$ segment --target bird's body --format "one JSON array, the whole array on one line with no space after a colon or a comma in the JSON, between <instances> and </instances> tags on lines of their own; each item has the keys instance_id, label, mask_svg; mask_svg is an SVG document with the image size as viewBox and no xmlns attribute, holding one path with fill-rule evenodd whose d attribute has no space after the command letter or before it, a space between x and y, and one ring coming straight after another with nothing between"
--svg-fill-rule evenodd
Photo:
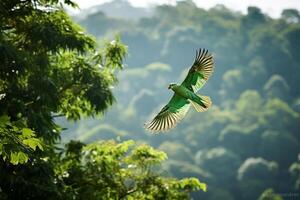
<instances>
[{"instance_id":1,"label":"bird's body","mask_svg":"<svg viewBox=\"0 0 300 200\"><path fill-rule=\"evenodd\" d=\"M210 98L206 96L202 96L195 93L206 83L213 71L213 62L212 57L207 50L201 50L201 49L196 52L196 57L194 62L188 73L187 77L184 80L180 85L176 84L170 84L168 88L172 90L174 94L171 99L166 106L164 106L158 114L154 118L151 122L145 125L145 128L153 132L159 132L166 131L176 126L178 122L182 120L186 114L189 109L191 104L198 112L203 112L207 110L212 104Z\"/></svg>"},{"instance_id":2,"label":"bird's body","mask_svg":"<svg viewBox=\"0 0 300 200\"><path fill-rule=\"evenodd\" d=\"M205 103L204 105L202 98L189 89L182 85L179 85L175 84L171 86L171 88L174 92L177 95L181 97L194 102L200 105L201 106L205 107Z\"/></svg>"}]
</instances>

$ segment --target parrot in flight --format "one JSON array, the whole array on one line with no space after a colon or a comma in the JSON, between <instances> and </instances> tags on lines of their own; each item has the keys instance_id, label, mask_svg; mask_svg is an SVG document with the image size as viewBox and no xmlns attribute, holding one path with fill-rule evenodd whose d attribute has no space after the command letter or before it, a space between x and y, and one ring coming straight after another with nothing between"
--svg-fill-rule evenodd
<instances>
[{"instance_id":1,"label":"parrot in flight","mask_svg":"<svg viewBox=\"0 0 300 200\"><path fill-rule=\"evenodd\" d=\"M179 85L174 83L169 84L168 89L171 89L174 93L174 94L168 103L161 110L150 122L145 124L145 129L151 132L155 133L164 132L169 130L175 127L185 116L189 109L191 104L197 112L203 112L207 110L212 104L210 97L197 94L196 93L206 82L209 78L213 72L214 64L212 55L207 52L209 51L204 49L200 49L196 52L196 56L194 62L189 70L187 75L183 82Z\"/></svg>"}]
</instances>

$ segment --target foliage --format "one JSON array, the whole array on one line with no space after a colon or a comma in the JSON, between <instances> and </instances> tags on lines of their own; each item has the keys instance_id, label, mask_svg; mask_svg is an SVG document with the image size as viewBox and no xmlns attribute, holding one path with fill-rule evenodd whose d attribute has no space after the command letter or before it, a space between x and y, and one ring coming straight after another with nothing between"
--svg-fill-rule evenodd
<instances>
[{"instance_id":1,"label":"foliage","mask_svg":"<svg viewBox=\"0 0 300 200\"><path fill-rule=\"evenodd\" d=\"M121 66L126 49L118 37L113 45L105 44L103 55L96 51L94 38L84 35L81 28L70 19L60 7L56 5L56 1L31 2L13 1L1 1L1 37L1 73L0 92L2 96L1 101L1 150L4 159L14 164L25 163L28 159L28 149L35 151L37 145L41 151L44 144L53 144L58 137L59 128L53 121L53 115L64 115L70 119L79 119L80 114L92 115L103 112L114 100L112 93L109 88L115 81L108 78L113 76L110 67ZM105 62L103 69L96 66ZM76 5L69 1L66 1L67 4ZM110 70L110 77L106 74Z\"/></svg>"},{"instance_id":2,"label":"foliage","mask_svg":"<svg viewBox=\"0 0 300 200\"><path fill-rule=\"evenodd\" d=\"M193 178L189 178L178 180L172 178L162 177L158 169L160 163L166 159L166 154L151 147L146 145L137 145L132 141L126 141L121 143L117 143L113 141L102 141L85 145L79 142L71 141L67 146L66 150L61 158L60 165L56 166L59 179L64 182L65 192L70 195L68 198L73 199L161 199L187 199L189 196L189 192L201 189L206 192L206 185Z\"/></svg>"},{"instance_id":3,"label":"foliage","mask_svg":"<svg viewBox=\"0 0 300 200\"><path fill-rule=\"evenodd\" d=\"M0 147L0 154L3 160L11 163L15 165L20 164L26 163L28 161L29 157L32 153L32 152L37 150L37 146L41 150L43 150L43 146L44 144L40 138L36 138L33 130L26 127L26 122L23 118L17 121L11 122L9 116L4 115L0 117L0 136L1 140Z\"/></svg>"},{"instance_id":4,"label":"foliage","mask_svg":"<svg viewBox=\"0 0 300 200\"><path fill-rule=\"evenodd\" d=\"M282 200L283 198L279 195L275 193L274 193L273 189L268 189L264 191L261 195L258 200Z\"/></svg>"}]
</instances>

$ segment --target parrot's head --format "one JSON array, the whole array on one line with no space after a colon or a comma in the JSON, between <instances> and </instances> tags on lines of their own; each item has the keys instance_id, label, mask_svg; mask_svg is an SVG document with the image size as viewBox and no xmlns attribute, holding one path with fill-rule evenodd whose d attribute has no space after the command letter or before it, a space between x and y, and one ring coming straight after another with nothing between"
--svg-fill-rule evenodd
<instances>
[{"instance_id":1,"label":"parrot's head","mask_svg":"<svg viewBox=\"0 0 300 200\"><path fill-rule=\"evenodd\" d=\"M169 83L168 89L171 89L175 86L177 85L175 83L171 83L170 85Z\"/></svg>"}]
</instances>

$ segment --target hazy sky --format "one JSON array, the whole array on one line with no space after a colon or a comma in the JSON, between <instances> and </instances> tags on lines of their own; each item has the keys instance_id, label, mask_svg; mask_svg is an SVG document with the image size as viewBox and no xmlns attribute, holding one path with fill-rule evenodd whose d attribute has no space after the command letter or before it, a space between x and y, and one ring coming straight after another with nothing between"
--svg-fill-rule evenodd
<instances>
[{"instance_id":1,"label":"hazy sky","mask_svg":"<svg viewBox=\"0 0 300 200\"><path fill-rule=\"evenodd\" d=\"M279 17L282 10L286 8L295 8L300 10L300 0L193 0L199 7L206 8L210 8L218 4L223 4L227 7L231 9L236 11L240 11L244 13L246 12L248 6L255 6L260 7L263 12L273 17ZM128 0L134 6L141 7L152 6L150 5L160 4L164 3L175 4L176 0ZM111 0L73 0L79 4L80 8L88 8L95 5L110 1Z\"/></svg>"}]
</instances>

